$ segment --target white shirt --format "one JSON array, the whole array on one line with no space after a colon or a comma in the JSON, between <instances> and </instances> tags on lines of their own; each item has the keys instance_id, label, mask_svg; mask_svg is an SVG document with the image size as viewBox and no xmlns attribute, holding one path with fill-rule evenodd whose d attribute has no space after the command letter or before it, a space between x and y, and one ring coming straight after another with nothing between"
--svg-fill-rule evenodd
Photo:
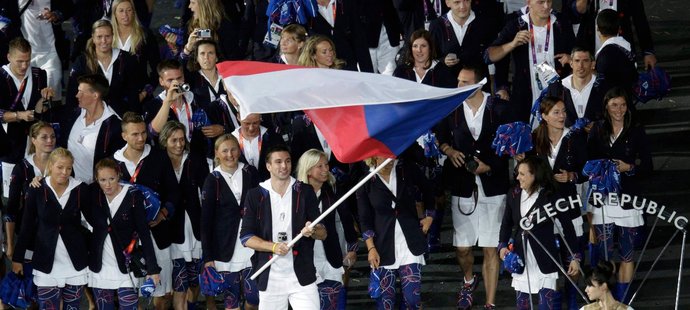
<instances>
[{"instance_id":1,"label":"white shirt","mask_svg":"<svg viewBox=\"0 0 690 310\"><path fill-rule=\"evenodd\" d=\"M334 15L335 17L336 1L337 0L330 0L330 1L326 6L318 5L318 10L320 15L332 26L330 27L334 27L335 20Z\"/></svg>"},{"instance_id":2,"label":"white shirt","mask_svg":"<svg viewBox=\"0 0 690 310\"><path fill-rule=\"evenodd\" d=\"M173 165L174 172L178 183L181 181L182 171L184 166L184 162L186 161L189 154L189 152L185 151L184 153L183 151L182 157L180 161L180 163L178 167L174 167Z\"/></svg>"},{"instance_id":3,"label":"white shirt","mask_svg":"<svg viewBox=\"0 0 690 310\"><path fill-rule=\"evenodd\" d=\"M270 178L258 185L269 191L271 206L272 236L272 242L282 242L278 238L280 232L287 233L287 240L284 242L289 242L293 239L292 230L292 188L296 181L295 179L291 177L289 186L287 188L285 194L281 195L272 189ZM290 250L287 255L279 257L270 268L269 279L269 283L275 281L280 281L280 279L291 278L296 276L294 272L294 258Z\"/></svg>"},{"instance_id":4,"label":"white shirt","mask_svg":"<svg viewBox=\"0 0 690 310\"><path fill-rule=\"evenodd\" d=\"M76 178L81 181L89 184L93 182L93 173L95 149L100 129L103 122L111 116L116 114L107 104L103 103L104 109L101 117L89 125L85 124L86 110L82 109L81 113L75 122L70 132L68 140L68 149L73 153L74 159L73 170Z\"/></svg>"},{"instance_id":5,"label":"white shirt","mask_svg":"<svg viewBox=\"0 0 690 310\"><path fill-rule=\"evenodd\" d=\"M120 49L116 48L112 48L111 60L107 67L104 67L103 62L102 64L99 60L98 62L99 66L104 73L105 76L109 83L110 85L112 81L113 70L113 67L114 63L117 59L120 53Z\"/></svg>"},{"instance_id":6,"label":"white shirt","mask_svg":"<svg viewBox=\"0 0 690 310\"><path fill-rule=\"evenodd\" d=\"M470 24L475 18L475 13L470 10L470 14L468 18L463 25L461 25L455 21L452 15L452 11L447 12L447 17L451 24L454 31L456 37L460 46L462 46L464 37L465 36Z\"/></svg>"},{"instance_id":7,"label":"white shirt","mask_svg":"<svg viewBox=\"0 0 690 310\"><path fill-rule=\"evenodd\" d=\"M569 89L571 96L572 101L574 105L578 118L584 117L587 105L596 77L593 73L590 80L583 88L582 91L580 91L573 87L572 81L573 79L573 74L563 79L562 84L565 88Z\"/></svg>"},{"instance_id":8,"label":"white shirt","mask_svg":"<svg viewBox=\"0 0 690 310\"><path fill-rule=\"evenodd\" d=\"M210 79L204 74L202 70L198 70L199 74L212 86L217 94L220 90L220 83L222 79L222 78L219 74L218 77L215 83L211 83ZM214 92L209 89L208 91L210 96L210 101L215 101L217 98Z\"/></svg>"},{"instance_id":9,"label":"white shirt","mask_svg":"<svg viewBox=\"0 0 690 310\"><path fill-rule=\"evenodd\" d=\"M120 41L120 38L115 38L116 42L117 40L117 45L119 49L125 51L130 52L131 48L131 34L130 34L123 43L121 39Z\"/></svg>"},{"instance_id":10,"label":"white shirt","mask_svg":"<svg viewBox=\"0 0 690 310\"><path fill-rule=\"evenodd\" d=\"M78 271L74 267L61 235L58 236L51 273L44 273L35 269L33 270L34 282L37 286L56 286L61 287L66 284L75 285L81 285L86 284L87 276L87 268ZM69 179L69 184L61 196L57 195L56 190L50 185L51 177L49 176L44 180L50 191L57 199L63 210L69 199L72 190L82 183L82 182L71 177Z\"/></svg>"},{"instance_id":11,"label":"white shirt","mask_svg":"<svg viewBox=\"0 0 690 310\"><path fill-rule=\"evenodd\" d=\"M260 154L259 141L267 131L267 128L261 126L259 136L255 137L250 140L246 139L243 135L240 142L243 147L241 151L244 154L245 158L250 165L258 169L260 164L259 161ZM240 140L240 132L241 127L237 127L231 134Z\"/></svg>"},{"instance_id":12,"label":"white shirt","mask_svg":"<svg viewBox=\"0 0 690 310\"><path fill-rule=\"evenodd\" d=\"M419 76L417 72L418 71L412 70L415 72L416 82L418 83L422 83L423 80L428 72L432 70L439 62L438 60L432 60L431 66L427 69L424 71L424 75L423 76Z\"/></svg>"},{"instance_id":13,"label":"white shirt","mask_svg":"<svg viewBox=\"0 0 690 310\"><path fill-rule=\"evenodd\" d=\"M25 158L30 165L32 165L35 177L36 176L44 176L44 172L40 171L36 164L34 160L34 155L36 154L29 154L25 156Z\"/></svg>"},{"instance_id":14,"label":"white shirt","mask_svg":"<svg viewBox=\"0 0 690 310\"><path fill-rule=\"evenodd\" d=\"M45 8L51 9L51 0L33 0L21 17L21 31L24 37L30 43L33 54L40 54L52 52L56 52L55 45L55 37L53 32L52 23L46 20L42 20L37 18L38 15L43 13ZM19 0L18 3L20 9L24 7L29 0Z\"/></svg>"},{"instance_id":15,"label":"white shirt","mask_svg":"<svg viewBox=\"0 0 690 310\"><path fill-rule=\"evenodd\" d=\"M570 128L564 128L564 130L557 144L554 145L550 143L551 153L548 157L548 161L550 166L553 168L555 163L555 161L559 153L564 137L570 132ZM559 173L558 171L554 171L554 173Z\"/></svg>"},{"instance_id":16,"label":"white shirt","mask_svg":"<svg viewBox=\"0 0 690 310\"><path fill-rule=\"evenodd\" d=\"M536 58L537 62L535 65L532 56L532 52L533 48L531 43L528 43L528 58L530 73L529 79L530 77L532 92L532 103L539 97L541 91L538 87L537 81L535 79L535 66L545 62L549 64L555 69L554 54L554 29L553 25L556 20L556 16L552 15L550 17L551 24L549 38L548 52L545 52L545 48L547 28L546 26L541 27L537 26L533 26L534 32L534 44L536 49ZM525 23L529 23L529 15L528 13L521 16L521 17ZM545 88L549 85L541 85Z\"/></svg>"},{"instance_id":17,"label":"white shirt","mask_svg":"<svg viewBox=\"0 0 690 310\"><path fill-rule=\"evenodd\" d=\"M489 93L483 92L482 93L484 97L482 102L476 113L473 112L469 104L467 101L463 102L463 110L466 121L469 129L472 136L475 141L479 138L482 128L482 124L484 115L486 108L487 98L489 97Z\"/></svg>"},{"instance_id":18,"label":"white shirt","mask_svg":"<svg viewBox=\"0 0 690 310\"><path fill-rule=\"evenodd\" d=\"M215 266L217 271L237 272L249 267L251 267L251 257L255 251L242 245L239 237L242 224L242 220L240 220L237 235L238 237L235 241L234 249L230 262L225 262L215 261ZM218 171L229 186L238 204L240 203L243 185L243 170L244 164L240 162L235 173L231 174L222 170L220 166L215 168L214 171Z\"/></svg>"},{"instance_id":19,"label":"white shirt","mask_svg":"<svg viewBox=\"0 0 690 310\"><path fill-rule=\"evenodd\" d=\"M191 142L192 138L192 134L190 130L190 126L193 126L192 119L194 112L191 104L194 100L194 94L190 91L183 94L184 98L183 102L178 109L177 104L173 103L177 109L172 111L177 111L176 116L179 122L183 124L185 128L185 133L187 136L188 142ZM167 93L166 89L159 94L159 98L163 101L165 100ZM187 109L189 108L189 117L188 119Z\"/></svg>"},{"instance_id":20,"label":"white shirt","mask_svg":"<svg viewBox=\"0 0 690 310\"><path fill-rule=\"evenodd\" d=\"M615 36L617 37L612 37L607 39L597 50L595 57L598 57L598 55L605 46L613 44L618 45L622 47L627 51L630 52L631 50L631 45L627 40L620 36Z\"/></svg>"},{"instance_id":21,"label":"white shirt","mask_svg":"<svg viewBox=\"0 0 690 310\"><path fill-rule=\"evenodd\" d=\"M28 68L24 78L19 78L12 72L8 64L7 64L2 66L2 67L11 77L18 92L22 82L25 78L26 80L25 90L21 99L21 103L25 110L27 109L29 104L32 92L32 87L33 81L31 71L31 67ZM14 103L10 101L7 105L8 108ZM12 97L10 100L14 100L16 98Z\"/></svg>"},{"instance_id":22,"label":"white shirt","mask_svg":"<svg viewBox=\"0 0 690 310\"><path fill-rule=\"evenodd\" d=\"M113 158L116 160L124 163L129 175L133 177L137 167L141 161L148 156L151 150L151 146L145 143L143 152L139 159L135 162L131 161L124 156L125 150L129 147L128 145L118 150L113 154Z\"/></svg>"}]
</instances>

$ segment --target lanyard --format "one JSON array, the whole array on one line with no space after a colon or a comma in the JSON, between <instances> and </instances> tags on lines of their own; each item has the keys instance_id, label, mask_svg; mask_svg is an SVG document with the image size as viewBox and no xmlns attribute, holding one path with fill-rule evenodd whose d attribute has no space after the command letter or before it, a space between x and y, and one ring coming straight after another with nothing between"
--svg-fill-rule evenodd
<instances>
[{"instance_id":1,"label":"lanyard","mask_svg":"<svg viewBox=\"0 0 690 310\"><path fill-rule=\"evenodd\" d=\"M239 145L240 149L244 154L244 139L243 137L241 127L238 132L239 132ZM261 132L258 137L258 153L260 154L262 146L262 137Z\"/></svg>"},{"instance_id":2,"label":"lanyard","mask_svg":"<svg viewBox=\"0 0 690 310\"><path fill-rule=\"evenodd\" d=\"M530 39L531 49L533 64L536 65L538 64L537 61L535 41L534 28L534 26L532 22L531 16L528 15L529 21ZM550 15L549 18L547 22L547 26L546 36L545 40L544 53L548 53L549 44L550 40L551 20Z\"/></svg>"},{"instance_id":3,"label":"lanyard","mask_svg":"<svg viewBox=\"0 0 690 310\"><path fill-rule=\"evenodd\" d=\"M26 84L27 84L28 76L22 80L22 81L18 90L18 92L10 108L10 110L14 110L16 106L21 100L25 92ZM28 74L29 74L29 72L25 73Z\"/></svg>"},{"instance_id":4,"label":"lanyard","mask_svg":"<svg viewBox=\"0 0 690 310\"><path fill-rule=\"evenodd\" d=\"M138 163L136 168L134 172L131 176L129 182L134 184L135 183L143 165L143 160L145 159L140 159L139 163Z\"/></svg>"},{"instance_id":5,"label":"lanyard","mask_svg":"<svg viewBox=\"0 0 690 310\"><path fill-rule=\"evenodd\" d=\"M184 96L183 94L182 98L184 102L185 106L186 113L187 119L187 125L189 133L189 140L191 141L192 136L193 132L193 126L191 112L191 107ZM176 107L174 104L171 104L171 108L178 118L178 119L182 116L180 116Z\"/></svg>"},{"instance_id":6,"label":"lanyard","mask_svg":"<svg viewBox=\"0 0 690 310\"><path fill-rule=\"evenodd\" d=\"M428 8L427 3L426 1L428 0L422 0L423 4L424 14L425 21L428 21Z\"/></svg>"}]
</instances>

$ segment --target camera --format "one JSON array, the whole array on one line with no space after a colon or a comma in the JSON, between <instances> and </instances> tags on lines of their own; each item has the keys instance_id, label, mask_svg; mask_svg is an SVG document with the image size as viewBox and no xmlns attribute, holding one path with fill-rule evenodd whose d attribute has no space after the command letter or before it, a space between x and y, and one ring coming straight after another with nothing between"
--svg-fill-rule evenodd
<instances>
[{"instance_id":1,"label":"camera","mask_svg":"<svg viewBox=\"0 0 690 310\"><path fill-rule=\"evenodd\" d=\"M211 30L209 29L199 29L201 30L197 30L195 34L199 37L203 39L206 39L211 38Z\"/></svg>"},{"instance_id":2,"label":"camera","mask_svg":"<svg viewBox=\"0 0 690 310\"><path fill-rule=\"evenodd\" d=\"M191 89L189 84L185 83L178 85L176 91L179 92L187 92Z\"/></svg>"},{"instance_id":3,"label":"camera","mask_svg":"<svg viewBox=\"0 0 690 310\"><path fill-rule=\"evenodd\" d=\"M475 151L474 155L469 155L465 157L465 167L469 172L473 174L475 173L479 165L475 158L479 155L479 151Z\"/></svg>"},{"instance_id":4,"label":"camera","mask_svg":"<svg viewBox=\"0 0 690 310\"><path fill-rule=\"evenodd\" d=\"M278 234L278 238L277 238L279 242L287 242L288 236L287 238L287 233L285 232L279 232Z\"/></svg>"}]
</instances>

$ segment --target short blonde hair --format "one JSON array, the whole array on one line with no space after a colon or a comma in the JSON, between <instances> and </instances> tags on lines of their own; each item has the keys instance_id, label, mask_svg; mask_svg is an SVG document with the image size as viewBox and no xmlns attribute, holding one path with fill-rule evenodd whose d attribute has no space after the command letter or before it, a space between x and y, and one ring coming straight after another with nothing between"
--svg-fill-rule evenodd
<instances>
[{"instance_id":1,"label":"short blonde hair","mask_svg":"<svg viewBox=\"0 0 690 310\"><path fill-rule=\"evenodd\" d=\"M300 181L309 184L309 179L308 175L310 170L317 165L321 158L328 160L325 153L319 150L315 149L310 149L303 154L299 159L297 166L297 179ZM327 181L332 187L335 183L335 178L329 170L328 174L329 176Z\"/></svg>"}]
</instances>

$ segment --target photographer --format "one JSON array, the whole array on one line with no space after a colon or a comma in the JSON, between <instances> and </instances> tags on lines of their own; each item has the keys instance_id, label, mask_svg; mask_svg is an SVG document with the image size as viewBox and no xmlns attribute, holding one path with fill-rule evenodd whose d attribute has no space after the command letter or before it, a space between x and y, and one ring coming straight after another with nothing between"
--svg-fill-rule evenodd
<instances>
[{"instance_id":1,"label":"photographer","mask_svg":"<svg viewBox=\"0 0 690 310\"><path fill-rule=\"evenodd\" d=\"M213 126L209 118L207 112L197 104L194 94L190 90L190 85L185 83L185 79L181 63L176 60L164 60L158 65L159 83L164 90L157 96L144 105L144 119L148 125L148 129L153 139L157 138L167 121L173 120L178 121L184 125L186 138L190 143L190 152L203 155L208 154L209 143L203 132Z\"/></svg>"},{"instance_id":2,"label":"photographer","mask_svg":"<svg viewBox=\"0 0 690 310\"><path fill-rule=\"evenodd\" d=\"M454 230L453 245L457 247L456 252L459 263L464 273L464 284L458 294L458 309L466 309L472 306L472 292L476 289L479 279L472 272L473 261L472 246L477 245L483 248L484 257L482 270L486 292L486 306L493 306L498 279L498 259L496 252L501 221L505 205L505 194L508 188L508 160L497 156L491 147L497 127L505 122L506 106L503 100L491 96L484 92L478 91L463 102L461 106L438 125L437 132L441 152L448 156L444 168L444 176L453 178L446 181L452 196L451 202ZM475 84L482 80L485 74L482 66L465 66L458 75L458 87Z\"/></svg>"}]
</instances>

